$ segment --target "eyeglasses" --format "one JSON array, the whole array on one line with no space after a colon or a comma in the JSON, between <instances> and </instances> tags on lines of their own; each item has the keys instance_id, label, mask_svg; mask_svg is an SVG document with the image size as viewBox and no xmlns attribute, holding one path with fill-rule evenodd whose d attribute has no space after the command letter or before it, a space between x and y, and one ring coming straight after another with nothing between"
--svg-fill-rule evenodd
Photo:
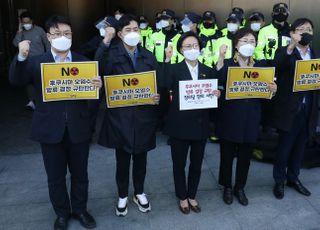
<instances>
[{"instance_id":1,"label":"eyeglasses","mask_svg":"<svg viewBox=\"0 0 320 230\"><path fill-rule=\"evenodd\" d=\"M186 49L190 49L194 48L195 49L199 48L199 44L194 43L196 44L191 44L183 45L182 47Z\"/></svg>"},{"instance_id":2,"label":"eyeglasses","mask_svg":"<svg viewBox=\"0 0 320 230\"><path fill-rule=\"evenodd\" d=\"M254 40L244 40L240 39L239 42L250 44L255 45L256 43L256 41Z\"/></svg>"},{"instance_id":3,"label":"eyeglasses","mask_svg":"<svg viewBox=\"0 0 320 230\"><path fill-rule=\"evenodd\" d=\"M65 36L63 37L71 38L72 34L72 32L57 32L53 33L48 33L51 35L55 37L60 37Z\"/></svg>"}]
</instances>

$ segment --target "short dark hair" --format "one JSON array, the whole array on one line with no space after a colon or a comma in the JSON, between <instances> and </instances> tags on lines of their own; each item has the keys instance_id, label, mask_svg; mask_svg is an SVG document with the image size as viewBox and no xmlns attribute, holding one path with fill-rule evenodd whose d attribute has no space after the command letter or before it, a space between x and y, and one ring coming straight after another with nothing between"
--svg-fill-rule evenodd
<instances>
[{"instance_id":1,"label":"short dark hair","mask_svg":"<svg viewBox=\"0 0 320 230\"><path fill-rule=\"evenodd\" d=\"M199 44L200 50L203 48L202 42L200 38L197 34L192 31L188 31L188 32L182 34L178 40L177 43L177 50L181 55L182 53L180 51L181 48L184 40L189 37L193 37L196 38Z\"/></svg>"},{"instance_id":2,"label":"short dark hair","mask_svg":"<svg viewBox=\"0 0 320 230\"><path fill-rule=\"evenodd\" d=\"M123 7L119 6L121 7L117 7L114 12L114 13L118 11L120 13L125 14L126 12L126 11Z\"/></svg>"},{"instance_id":3,"label":"short dark hair","mask_svg":"<svg viewBox=\"0 0 320 230\"><path fill-rule=\"evenodd\" d=\"M298 27L306 23L310 23L311 27L312 25L312 30L314 27L313 23L310 19L306 18L299 18L295 20L290 27L290 31L295 31L297 28Z\"/></svg>"},{"instance_id":4,"label":"short dark hair","mask_svg":"<svg viewBox=\"0 0 320 230\"><path fill-rule=\"evenodd\" d=\"M232 42L233 44L233 48L235 48L235 47L239 41L239 40L245 36L250 34L254 36L256 43L257 41L257 34L252 30L248 28L242 28L238 30L235 35Z\"/></svg>"},{"instance_id":5,"label":"short dark hair","mask_svg":"<svg viewBox=\"0 0 320 230\"><path fill-rule=\"evenodd\" d=\"M47 19L47 20L45 24L45 28L48 33L51 27L52 28L58 28L58 24L65 24L70 26L71 28L71 23L68 17L59 15L54 15Z\"/></svg>"},{"instance_id":6,"label":"short dark hair","mask_svg":"<svg viewBox=\"0 0 320 230\"><path fill-rule=\"evenodd\" d=\"M29 11L25 11L21 13L19 17L20 17L20 21L21 20L24 18L30 18L32 20L33 19L32 15Z\"/></svg>"},{"instance_id":7,"label":"short dark hair","mask_svg":"<svg viewBox=\"0 0 320 230\"><path fill-rule=\"evenodd\" d=\"M127 15L123 15L119 20L119 24L118 29L119 31L123 29L125 26L129 25L131 21L134 21L138 23L136 24L139 24L139 20L138 20L137 16L130 14L125 14Z\"/></svg>"}]
</instances>

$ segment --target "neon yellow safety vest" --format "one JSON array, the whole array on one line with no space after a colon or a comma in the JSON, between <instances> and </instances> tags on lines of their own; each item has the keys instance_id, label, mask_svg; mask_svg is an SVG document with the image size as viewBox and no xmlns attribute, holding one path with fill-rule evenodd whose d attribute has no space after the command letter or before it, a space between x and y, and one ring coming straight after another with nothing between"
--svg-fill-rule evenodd
<instances>
[{"instance_id":1,"label":"neon yellow safety vest","mask_svg":"<svg viewBox=\"0 0 320 230\"><path fill-rule=\"evenodd\" d=\"M207 37L215 35L215 33L216 33L218 29L217 25L216 24L214 28L210 28L208 29L204 27L203 23L202 22L199 26L200 33L199 34L199 38L202 34L203 35Z\"/></svg>"},{"instance_id":2,"label":"neon yellow safety vest","mask_svg":"<svg viewBox=\"0 0 320 230\"><path fill-rule=\"evenodd\" d=\"M221 30L222 34L222 36L227 36L228 32L228 30L226 26L225 28L224 28ZM244 26L240 25L239 29L244 28Z\"/></svg>"},{"instance_id":3,"label":"neon yellow safety vest","mask_svg":"<svg viewBox=\"0 0 320 230\"><path fill-rule=\"evenodd\" d=\"M213 48L213 62L216 64L218 62L220 51L220 47L223 45L227 45L227 51L225 56L225 60L226 59L232 58L232 40L230 39L226 36L225 36L216 40L215 44Z\"/></svg>"},{"instance_id":4,"label":"neon yellow safety vest","mask_svg":"<svg viewBox=\"0 0 320 230\"><path fill-rule=\"evenodd\" d=\"M149 41L149 37L153 32L152 28L148 26L146 29L142 29L140 30L141 44L142 47L146 48L146 46Z\"/></svg>"},{"instance_id":5,"label":"neon yellow safety vest","mask_svg":"<svg viewBox=\"0 0 320 230\"><path fill-rule=\"evenodd\" d=\"M155 56L158 62L164 62L165 60L165 43L166 37L164 33L160 30L150 35L150 38L147 45L147 49L152 52ZM182 55L177 51L177 42L181 35L182 34L177 33L169 42L168 40L168 45L171 45L173 48L173 54L171 58L171 64L179 63L180 62L184 59Z\"/></svg>"},{"instance_id":6,"label":"neon yellow safety vest","mask_svg":"<svg viewBox=\"0 0 320 230\"><path fill-rule=\"evenodd\" d=\"M274 26L271 22L271 24L262 28L259 32L257 46L255 50L255 58L258 60L266 59L267 60L273 60L275 55L276 50L277 50L279 45L278 43L279 39L278 34L278 29L274 27ZM291 38L286 36L282 36L281 41L283 47L289 45Z\"/></svg>"},{"instance_id":7,"label":"neon yellow safety vest","mask_svg":"<svg viewBox=\"0 0 320 230\"><path fill-rule=\"evenodd\" d=\"M212 39L208 41L205 47L201 50L201 54L198 59L201 63L211 68L215 65L213 58L214 58L215 47L217 40L218 39Z\"/></svg>"}]
</instances>

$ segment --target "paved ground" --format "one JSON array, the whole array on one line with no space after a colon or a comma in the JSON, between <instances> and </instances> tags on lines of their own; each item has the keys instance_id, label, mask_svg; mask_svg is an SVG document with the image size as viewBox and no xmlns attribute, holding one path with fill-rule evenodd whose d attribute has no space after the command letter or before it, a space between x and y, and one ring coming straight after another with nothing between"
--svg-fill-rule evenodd
<instances>
[{"instance_id":1,"label":"paved ground","mask_svg":"<svg viewBox=\"0 0 320 230\"><path fill-rule=\"evenodd\" d=\"M230 206L225 205L222 200L221 189L217 184L219 159L219 145L209 143L207 144L200 185L197 197L203 210L200 214L192 213L188 215L184 215L179 212L174 194L172 167L169 148L166 144L166 137L158 134L158 147L148 154L148 167L145 190L149 196L152 206L152 210L149 214L140 213L131 199L129 205L129 211L127 216L123 218L116 217L114 210L117 199L115 179L115 160L113 151L94 144L91 147L89 170L90 183L89 192L90 199L88 205L89 210L95 217L98 225L97 229L136 230L164 230L168 229L187 230L212 230L264 229L313 230L320 229L320 167L301 171L301 179L312 192L312 197L305 197L286 187L284 200L279 201L274 198L272 192L272 166L269 164L252 161L248 183L246 189L250 204L245 208L236 201ZM0 94L3 101L0 118L0 230L32 229L43 230L52 228L55 216L49 201L45 172L38 144L27 139L29 132L31 113L24 110L25 99L23 95L23 89L16 88L0 87ZM75 230L82 229L78 222L72 220L69 228Z\"/></svg>"}]
</instances>

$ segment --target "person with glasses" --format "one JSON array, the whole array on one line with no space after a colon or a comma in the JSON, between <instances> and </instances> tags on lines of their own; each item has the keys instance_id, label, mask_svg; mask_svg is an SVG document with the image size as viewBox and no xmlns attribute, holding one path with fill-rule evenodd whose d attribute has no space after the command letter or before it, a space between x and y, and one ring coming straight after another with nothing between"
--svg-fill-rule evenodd
<instances>
[{"instance_id":1,"label":"person with glasses","mask_svg":"<svg viewBox=\"0 0 320 230\"><path fill-rule=\"evenodd\" d=\"M179 110L179 82L186 80L193 80L210 79L214 78L213 70L198 61L202 44L200 38L194 32L190 31L181 35L177 43L177 50L184 56L185 60L177 64L169 65L172 54L172 47L166 48L165 71L165 81L168 90L172 90L172 103L170 104L168 116L166 120L163 132L170 137L171 156L172 156L175 191L176 195L179 200L179 208L182 213L187 214L192 210L198 214L201 210L199 203L196 199L196 196L201 174L201 168L205 150L206 140L209 135L209 109L199 109L184 111ZM185 167L189 152L190 148L189 160L190 158L189 172L186 180ZM220 96L220 91L216 89L213 93L218 97Z\"/></svg>"},{"instance_id":2,"label":"person with glasses","mask_svg":"<svg viewBox=\"0 0 320 230\"><path fill-rule=\"evenodd\" d=\"M273 191L274 195L278 200L284 198L284 184L295 189L296 191L305 196L310 196L311 192L303 186L299 178L301 163L303 159L306 145L314 133L316 129L318 109L318 90L299 92L293 92L293 84L295 72L296 60L307 60L319 58L319 54L312 49L313 31L314 27L312 21L306 18L298 18L291 26L290 31L291 41L289 45L278 50L276 54L274 62L277 70L277 81L279 85L279 90L272 103L271 121L271 125L279 130L279 138L277 151L274 162L273 172L273 176L275 183Z\"/></svg>"},{"instance_id":3,"label":"person with glasses","mask_svg":"<svg viewBox=\"0 0 320 230\"><path fill-rule=\"evenodd\" d=\"M244 190L247 180L250 163L254 145L257 140L261 113L261 103L262 99L249 99L225 100L225 91L223 89L218 110L216 126L216 133L220 140L220 156L219 183L224 187L223 196L224 202L229 205L233 202L233 192L240 204L245 206L249 204ZM227 74L229 67L265 67L267 63L264 61L255 61L253 58L254 51L257 43L256 33L250 29L242 28L235 35L232 48L236 51L234 55L231 59L225 59L227 49L226 45L221 46L219 58L216 68L216 73L221 85L226 89ZM236 156L237 160L234 187L232 181L233 161ZM272 93L276 92L277 87L274 82L270 82L267 87Z\"/></svg>"},{"instance_id":4,"label":"person with glasses","mask_svg":"<svg viewBox=\"0 0 320 230\"><path fill-rule=\"evenodd\" d=\"M54 230L63 230L68 228L68 222L71 216L79 221L82 226L86 228L92 228L96 227L96 223L94 219L87 211L88 192L88 174L87 170L89 151L89 142L91 135L91 119L89 105L91 101L85 100L70 100L50 102L43 102L42 95L41 72L41 63L49 63L78 62L88 61L88 59L70 50L72 43L72 28L70 22L66 17L60 16L52 16L46 22L47 37L51 45L51 50L41 55L29 57L30 47L30 41L26 40L19 43L19 53L13 60L10 67L9 76L9 81L15 85L24 85L30 83L34 84L36 95L36 99L38 103L33 115L31 135L31 139L40 143L45 168L47 176L50 200L57 217L54 224ZM67 189L66 180L67 170L69 170L71 177L71 184L70 195ZM96 76L91 81L94 86L101 88L102 84L100 77Z\"/></svg>"}]
</instances>

